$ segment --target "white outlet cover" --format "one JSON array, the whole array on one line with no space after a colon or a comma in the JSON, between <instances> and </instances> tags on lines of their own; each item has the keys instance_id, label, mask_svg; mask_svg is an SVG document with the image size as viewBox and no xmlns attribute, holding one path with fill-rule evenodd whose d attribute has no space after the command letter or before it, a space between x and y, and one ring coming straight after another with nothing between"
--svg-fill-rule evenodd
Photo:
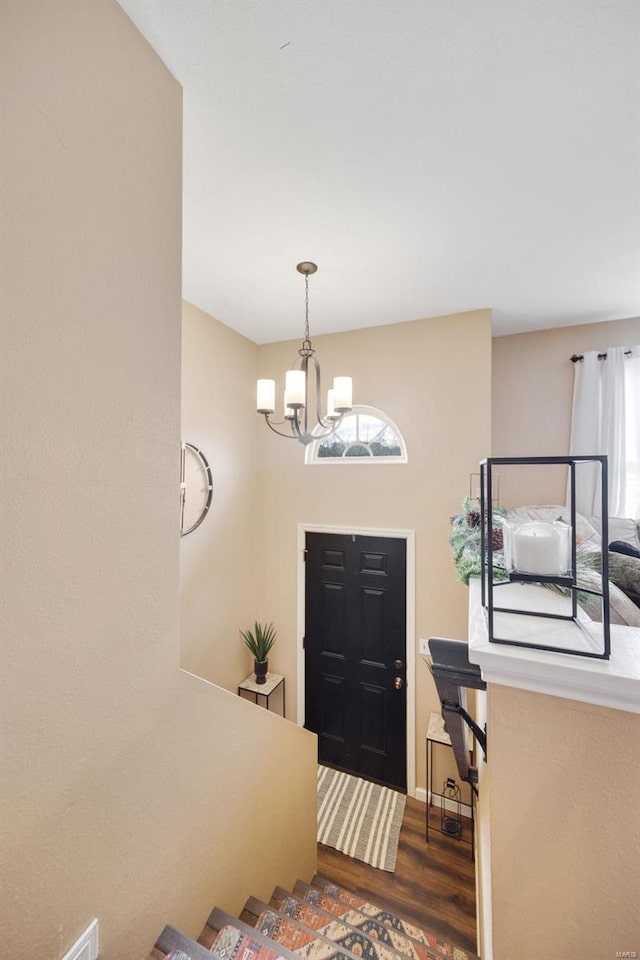
<instances>
[{"instance_id":1,"label":"white outlet cover","mask_svg":"<svg viewBox=\"0 0 640 960\"><path fill-rule=\"evenodd\" d=\"M428 644L429 643L428 639L419 639L419 651L421 655L429 656L430 652Z\"/></svg>"},{"instance_id":2,"label":"white outlet cover","mask_svg":"<svg viewBox=\"0 0 640 960\"><path fill-rule=\"evenodd\" d=\"M98 919L94 919L70 949L61 960L97 960L99 948L98 931L99 926Z\"/></svg>"}]
</instances>

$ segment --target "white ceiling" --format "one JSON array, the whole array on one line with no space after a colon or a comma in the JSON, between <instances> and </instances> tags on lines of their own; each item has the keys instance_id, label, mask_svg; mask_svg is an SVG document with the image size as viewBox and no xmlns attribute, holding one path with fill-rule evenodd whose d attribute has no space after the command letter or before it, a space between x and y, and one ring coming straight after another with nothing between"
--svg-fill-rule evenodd
<instances>
[{"instance_id":1,"label":"white ceiling","mask_svg":"<svg viewBox=\"0 0 640 960\"><path fill-rule=\"evenodd\" d=\"M258 343L302 335L304 284L294 265L303 258L317 261L320 270L311 280L311 334L396 322L491 306L496 334L640 315L640 225L639 5L629 0L119 0L122 6L184 88L184 297Z\"/></svg>"}]
</instances>

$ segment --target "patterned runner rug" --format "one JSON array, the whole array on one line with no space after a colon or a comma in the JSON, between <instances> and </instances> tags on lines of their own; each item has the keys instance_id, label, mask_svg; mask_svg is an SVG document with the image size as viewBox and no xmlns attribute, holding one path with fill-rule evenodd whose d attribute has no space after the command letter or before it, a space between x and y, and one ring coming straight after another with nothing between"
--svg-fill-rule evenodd
<instances>
[{"instance_id":1,"label":"patterned runner rug","mask_svg":"<svg viewBox=\"0 0 640 960\"><path fill-rule=\"evenodd\" d=\"M390 872L395 870L399 837L407 797L396 791L327 767L319 766L317 786L317 810L318 842L334 848L353 858Z\"/></svg>"},{"instance_id":2,"label":"patterned runner rug","mask_svg":"<svg viewBox=\"0 0 640 960\"><path fill-rule=\"evenodd\" d=\"M223 960L282 960L277 951L266 946L259 941L230 925L226 925L219 932L213 945L209 950Z\"/></svg>"},{"instance_id":3,"label":"patterned runner rug","mask_svg":"<svg viewBox=\"0 0 640 960\"><path fill-rule=\"evenodd\" d=\"M287 913L265 912L258 920L257 928L273 936L265 927L274 922L284 929L297 923L302 930L308 929L308 940L301 951L297 946L290 946L287 938L283 939L279 935L273 938L294 951L307 960L324 960L327 945L320 937L329 939L337 948L342 947L355 954L363 960L400 960L394 950L333 917L324 917L309 904L292 900L283 906ZM433 954L427 960L437 960ZM320 936L314 939L311 931ZM339 956L344 958L345 954L340 951ZM271 920L268 914L278 919ZM331 957L336 951L330 950Z\"/></svg>"},{"instance_id":4,"label":"patterned runner rug","mask_svg":"<svg viewBox=\"0 0 640 960\"><path fill-rule=\"evenodd\" d=\"M304 896L304 901L362 931L368 936L413 960L431 960L435 955L446 960L453 958L452 950L434 934L429 934L410 924L402 921L389 912L376 908L362 900L361 904L377 911L375 915L368 914L362 909L355 909L345 902L333 897L327 892L329 888L308 890ZM280 907L281 912L287 912L287 900ZM419 936L410 937L406 930L410 930ZM465 955L456 960L468 960Z\"/></svg>"}]
</instances>

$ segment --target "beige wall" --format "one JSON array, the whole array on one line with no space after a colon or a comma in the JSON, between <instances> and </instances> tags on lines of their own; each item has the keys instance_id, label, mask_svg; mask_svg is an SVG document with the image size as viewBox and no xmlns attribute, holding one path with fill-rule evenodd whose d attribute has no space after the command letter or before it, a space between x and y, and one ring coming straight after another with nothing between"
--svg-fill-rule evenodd
<instances>
[{"instance_id":1,"label":"beige wall","mask_svg":"<svg viewBox=\"0 0 640 960\"><path fill-rule=\"evenodd\" d=\"M395 421L406 439L409 461L406 465L374 464L305 466L303 447L261 428L258 473L262 508L258 527L265 558L261 587L261 616L277 622L282 637L273 660L279 672L287 674L288 715L295 717L297 524L301 522L361 527L416 530L416 639L436 635L466 638L468 590L457 581L447 540L450 516L459 510L461 500L468 490L469 474L490 448L491 312L477 312L313 338L326 380L341 372L353 375L355 402L379 407ZM416 652L416 738L418 785L425 785L424 737L429 710L438 709L438 699L427 668ZM300 344L294 341L259 347L259 376L276 378L280 386ZM445 776L442 764L435 777Z\"/></svg>"},{"instance_id":2,"label":"beige wall","mask_svg":"<svg viewBox=\"0 0 640 960\"><path fill-rule=\"evenodd\" d=\"M608 347L640 342L640 318L631 318L609 322L558 328L495 338L493 344L492 417L493 441L492 456L538 456L563 455L569 452L573 382L573 365L570 360L571 355L594 350L603 351ZM532 468L509 472L509 468L501 468L501 500L506 505L533 503L565 503L565 468Z\"/></svg>"},{"instance_id":3,"label":"beige wall","mask_svg":"<svg viewBox=\"0 0 640 960\"><path fill-rule=\"evenodd\" d=\"M619 711L494 685L488 687L489 764L491 771L491 841L494 960L534 960L556 957L566 960L597 960L616 956L616 951L636 951L640 942L639 898L640 827L637 816L637 799L640 788L638 754L640 716Z\"/></svg>"},{"instance_id":4,"label":"beige wall","mask_svg":"<svg viewBox=\"0 0 640 960\"><path fill-rule=\"evenodd\" d=\"M6 2L2 3L4 172L2 260L4 266L2 364L2 549L4 607L2 629L2 929L2 953L20 960L61 957L93 916L100 919L103 960L135 960L145 955L166 921L196 935L213 903L237 911L250 891L266 898L275 881L287 884L315 868L315 755L312 735L179 670L178 458L180 431L181 91L116 2ZM294 761L298 774L279 791L283 771Z\"/></svg>"},{"instance_id":5,"label":"beige wall","mask_svg":"<svg viewBox=\"0 0 640 960\"><path fill-rule=\"evenodd\" d=\"M238 634L260 617L256 607L256 575L260 550L255 536L258 517L257 446L258 419L255 412L255 388L258 346L185 301L183 305L183 373L182 406L183 439L203 449L213 471L214 497L208 516L198 529L181 539L181 666L230 690L236 690L238 682L252 670L252 661Z\"/></svg>"}]
</instances>

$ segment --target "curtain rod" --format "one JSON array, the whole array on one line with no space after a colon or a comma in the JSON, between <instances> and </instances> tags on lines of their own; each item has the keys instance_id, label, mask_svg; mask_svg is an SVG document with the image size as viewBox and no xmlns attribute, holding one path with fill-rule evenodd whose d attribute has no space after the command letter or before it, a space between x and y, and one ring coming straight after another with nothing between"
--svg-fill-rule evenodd
<instances>
[{"instance_id":1,"label":"curtain rod","mask_svg":"<svg viewBox=\"0 0 640 960\"><path fill-rule=\"evenodd\" d=\"M575 363L579 361L583 361L585 355L579 355L575 354L570 357L571 362ZM598 353L597 358L599 360L603 360L607 358L607 353L605 352L603 353ZM624 356L632 356L632 350L627 350L624 352Z\"/></svg>"}]
</instances>

